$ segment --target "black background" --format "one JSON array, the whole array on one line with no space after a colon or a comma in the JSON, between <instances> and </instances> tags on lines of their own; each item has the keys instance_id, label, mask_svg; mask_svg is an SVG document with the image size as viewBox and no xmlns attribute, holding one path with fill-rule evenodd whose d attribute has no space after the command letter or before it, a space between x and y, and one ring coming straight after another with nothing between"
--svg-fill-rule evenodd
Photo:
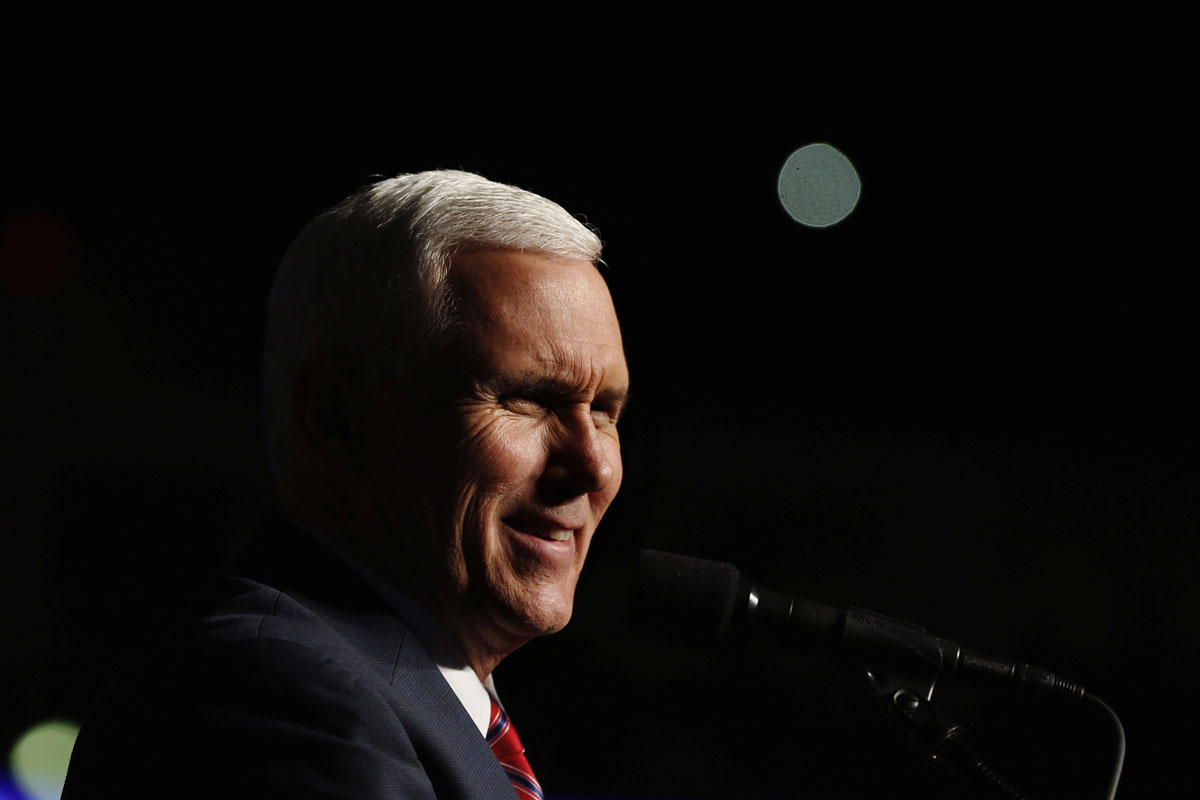
<instances>
[{"instance_id":1,"label":"black background","mask_svg":"<svg viewBox=\"0 0 1200 800\"><path fill-rule=\"evenodd\" d=\"M633 376L632 403L622 432L627 482L597 538L573 624L561 635L529 645L500 666L496 678L550 795L820 797L959 796L953 780L909 756L847 673L822 660L751 651L716 653L665 643L624 627L611 567L641 545L731 561L772 588L903 617L984 650L1044 664L1084 684L1118 710L1130 739L1122 797L1195 788L1184 762L1194 723L1197 589L1194 189L1174 92L1113 68L1076 73L1070 65L1038 78L957 68L885 77L823 103L780 75L748 92L664 73L633 94L579 86L575 103L542 102L526 91L507 102L417 102L407 94L352 101L332 91L283 95L265 83L230 96L196 79L172 95L117 99L98 83L67 94L42 90L16 113L25 134L4 148L3 218L8 242L49 229L39 252L61 250L31 278L6 262L0 305L3 621L1 745L48 716L81 719L112 671L181 599L181 588L271 508L258 427L258 362L266 287L288 241L311 216L375 177L439 167L465 168L545 194L599 227ZM1104 722L1089 710L947 686L936 695L1016 782L1040 797L1095 791L1111 762ZM852 159L864 184L858 209L842 224L819 231L791 222L774 195L778 169L797 146L828 142Z\"/></svg>"}]
</instances>

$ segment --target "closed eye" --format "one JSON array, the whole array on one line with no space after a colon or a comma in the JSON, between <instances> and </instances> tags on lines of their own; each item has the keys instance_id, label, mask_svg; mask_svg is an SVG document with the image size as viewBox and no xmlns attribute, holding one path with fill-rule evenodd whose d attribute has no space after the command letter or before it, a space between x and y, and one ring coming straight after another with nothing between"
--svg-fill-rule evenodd
<instances>
[{"instance_id":1,"label":"closed eye","mask_svg":"<svg viewBox=\"0 0 1200 800\"><path fill-rule=\"evenodd\" d=\"M610 390L602 390L592 402L591 409L594 417L599 415L609 423L615 425L626 412L628 405L628 391L623 389L614 389Z\"/></svg>"},{"instance_id":2,"label":"closed eye","mask_svg":"<svg viewBox=\"0 0 1200 800\"><path fill-rule=\"evenodd\" d=\"M498 401L505 409L521 414L542 416L576 404L581 400L577 390L566 384L555 380L535 378L531 380L510 380L506 391L502 389L498 394ZM590 410L598 426L602 424L614 425L623 414L628 404L628 394L625 388L607 388L598 392L591 400Z\"/></svg>"},{"instance_id":3,"label":"closed eye","mask_svg":"<svg viewBox=\"0 0 1200 800\"><path fill-rule=\"evenodd\" d=\"M599 428L616 425L620 414L620 410L609 407L593 404L591 408L591 413L595 426Z\"/></svg>"},{"instance_id":4,"label":"closed eye","mask_svg":"<svg viewBox=\"0 0 1200 800\"><path fill-rule=\"evenodd\" d=\"M518 395L512 395L500 398L500 404L506 409L515 413L533 416L545 416L549 411L546 402L540 399Z\"/></svg>"}]
</instances>

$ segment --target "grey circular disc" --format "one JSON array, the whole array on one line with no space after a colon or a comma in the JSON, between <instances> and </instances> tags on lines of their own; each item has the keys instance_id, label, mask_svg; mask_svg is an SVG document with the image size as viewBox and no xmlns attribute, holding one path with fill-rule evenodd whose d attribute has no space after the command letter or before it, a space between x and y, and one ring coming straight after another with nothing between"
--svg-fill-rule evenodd
<instances>
[{"instance_id":1,"label":"grey circular disc","mask_svg":"<svg viewBox=\"0 0 1200 800\"><path fill-rule=\"evenodd\" d=\"M778 192L781 203L789 215L799 223L812 227L828 227L841 221L853 211L859 199L861 183L857 173L850 161L838 150L828 144L811 144L800 148L790 155L779 173Z\"/></svg>"}]
</instances>

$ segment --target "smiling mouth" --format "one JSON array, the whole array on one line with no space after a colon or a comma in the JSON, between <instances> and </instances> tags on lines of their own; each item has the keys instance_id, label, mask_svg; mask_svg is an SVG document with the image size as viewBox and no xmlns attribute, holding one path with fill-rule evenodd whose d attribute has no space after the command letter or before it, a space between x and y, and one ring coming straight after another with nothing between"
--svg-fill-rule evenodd
<instances>
[{"instance_id":1,"label":"smiling mouth","mask_svg":"<svg viewBox=\"0 0 1200 800\"><path fill-rule=\"evenodd\" d=\"M573 530L564 529L514 518L505 518L500 520L507 526L521 533L556 542L564 542L570 540L574 534Z\"/></svg>"}]
</instances>

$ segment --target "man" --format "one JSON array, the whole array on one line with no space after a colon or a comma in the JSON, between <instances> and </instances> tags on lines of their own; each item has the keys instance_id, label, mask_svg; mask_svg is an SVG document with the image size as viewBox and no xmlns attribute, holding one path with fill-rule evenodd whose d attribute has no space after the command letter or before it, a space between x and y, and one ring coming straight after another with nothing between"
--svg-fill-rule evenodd
<instances>
[{"instance_id":1,"label":"man","mask_svg":"<svg viewBox=\"0 0 1200 800\"><path fill-rule=\"evenodd\" d=\"M531 638L561 630L571 616L575 585L597 525L620 486L622 472L616 427L629 383L620 334L609 294L597 268L601 243L590 230L545 198L459 171L397 176L367 188L314 220L290 247L272 287L264 370L265 422L282 517L251 545L236 574L202 601L190 624L151 650L112 690L78 739L64 798L152 796L378 798L541 796L499 707L490 674L500 661Z\"/></svg>"}]
</instances>

